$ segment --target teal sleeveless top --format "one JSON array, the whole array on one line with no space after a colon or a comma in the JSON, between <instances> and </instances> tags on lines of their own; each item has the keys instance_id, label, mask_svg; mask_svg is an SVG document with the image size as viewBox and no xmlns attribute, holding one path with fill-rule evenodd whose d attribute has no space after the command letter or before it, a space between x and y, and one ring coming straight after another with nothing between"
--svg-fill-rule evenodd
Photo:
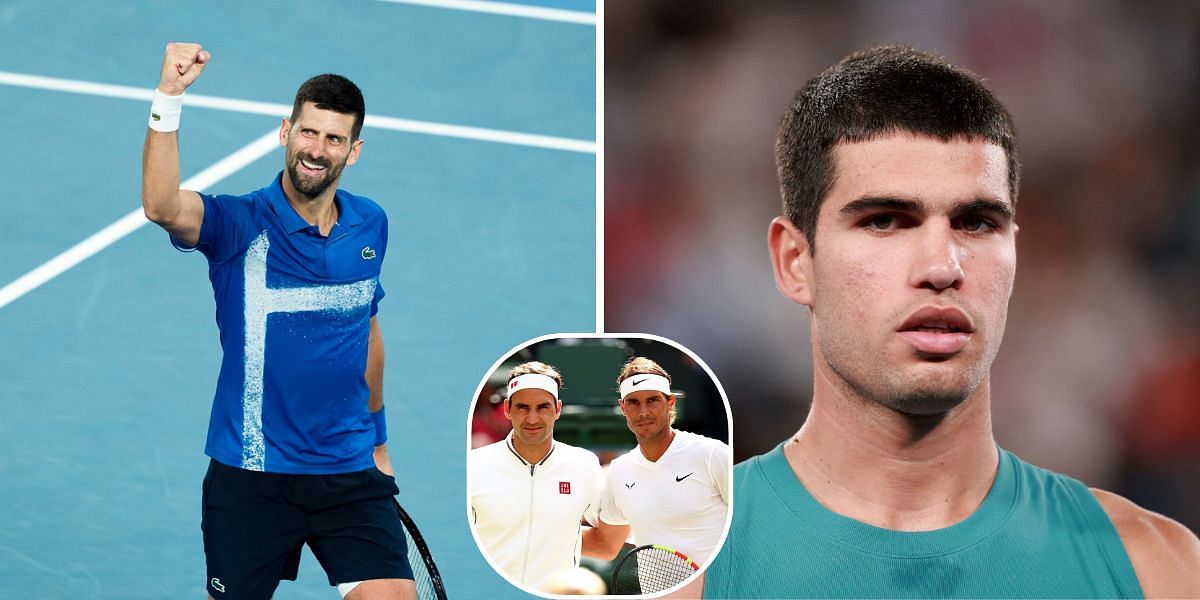
<instances>
[{"instance_id":1,"label":"teal sleeveless top","mask_svg":"<svg viewBox=\"0 0 1200 600\"><path fill-rule=\"evenodd\" d=\"M1008 452L1001 449L998 472L986 499L972 515L951 527L925 532L904 532L879 528L836 514L818 503L800 483L786 460L782 446L735 466L732 525L723 547L706 572L704 598L797 598L801 597L940 598L987 597L1142 598L1142 591L1115 527L1089 489L1077 480L1027 464Z\"/></svg>"}]
</instances>

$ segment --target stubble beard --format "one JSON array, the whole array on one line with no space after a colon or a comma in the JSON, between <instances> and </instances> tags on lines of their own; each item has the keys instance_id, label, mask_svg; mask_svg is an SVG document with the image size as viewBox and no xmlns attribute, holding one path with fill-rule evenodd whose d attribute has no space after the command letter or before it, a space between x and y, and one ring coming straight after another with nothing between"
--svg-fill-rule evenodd
<instances>
[{"instance_id":1,"label":"stubble beard","mask_svg":"<svg viewBox=\"0 0 1200 600\"><path fill-rule=\"evenodd\" d=\"M995 352L986 352L990 356L977 357L970 363L959 366L945 365L936 371L925 369L907 372L891 368L885 361L870 365L854 358L855 351L839 343L822 339L818 344L826 362L836 378L845 384L853 394L867 402L879 405L909 416L922 416L941 415L949 412L962 404L976 392L983 381Z\"/></svg>"},{"instance_id":2,"label":"stubble beard","mask_svg":"<svg viewBox=\"0 0 1200 600\"><path fill-rule=\"evenodd\" d=\"M298 150L290 153L287 162L287 171L293 187L300 193L310 199L318 197L323 193L338 179L346 164L346 159L340 164L335 164L327 160L316 160L301 154ZM315 179L310 179L299 172L299 163L302 158L307 162L325 167L324 175Z\"/></svg>"}]
</instances>

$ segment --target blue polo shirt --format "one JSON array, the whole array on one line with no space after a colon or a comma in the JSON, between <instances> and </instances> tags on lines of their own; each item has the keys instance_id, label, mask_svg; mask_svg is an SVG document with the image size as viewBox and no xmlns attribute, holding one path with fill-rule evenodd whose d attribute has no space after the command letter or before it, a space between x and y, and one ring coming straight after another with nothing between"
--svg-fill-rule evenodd
<instances>
[{"instance_id":1,"label":"blue polo shirt","mask_svg":"<svg viewBox=\"0 0 1200 600\"><path fill-rule=\"evenodd\" d=\"M370 318L375 315L384 292L378 280L387 245L387 217L382 208L369 199L337 190L338 221L326 237L300 217L286 200L279 174L271 185L243 196L201 194L205 211L198 244L189 249L173 238L172 243L181 250L197 249L208 259L223 357L210 420L205 453L224 464L250 470L302 474L332 474L366 469L373 466L374 427L368 412L369 391L365 378Z\"/></svg>"}]
</instances>

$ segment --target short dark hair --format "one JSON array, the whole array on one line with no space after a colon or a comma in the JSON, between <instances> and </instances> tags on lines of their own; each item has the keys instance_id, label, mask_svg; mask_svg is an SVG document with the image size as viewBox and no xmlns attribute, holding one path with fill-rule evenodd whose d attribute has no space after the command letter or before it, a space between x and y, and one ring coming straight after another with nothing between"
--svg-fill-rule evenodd
<instances>
[{"instance_id":1,"label":"short dark hair","mask_svg":"<svg viewBox=\"0 0 1200 600\"><path fill-rule=\"evenodd\" d=\"M297 91L290 120L294 122L299 116L302 107L305 102L313 102L318 109L329 110L343 114L353 114L355 118L351 136L351 140L358 140L365 117L365 103L360 89L351 81L343 76L328 73L315 76L304 82Z\"/></svg>"},{"instance_id":2,"label":"short dark hair","mask_svg":"<svg viewBox=\"0 0 1200 600\"><path fill-rule=\"evenodd\" d=\"M851 54L807 82L794 97L781 122L775 148L775 153L785 216L807 236L810 253L814 252L817 214L835 179L833 149L838 143L867 141L902 131L949 141L956 138L981 139L1001 146L1007 155L1010 201L1016 206L1020 165L1014 125L1006 109L977 76L934 55L904 46L881 46Z\"/></svg>"}]
</instances>

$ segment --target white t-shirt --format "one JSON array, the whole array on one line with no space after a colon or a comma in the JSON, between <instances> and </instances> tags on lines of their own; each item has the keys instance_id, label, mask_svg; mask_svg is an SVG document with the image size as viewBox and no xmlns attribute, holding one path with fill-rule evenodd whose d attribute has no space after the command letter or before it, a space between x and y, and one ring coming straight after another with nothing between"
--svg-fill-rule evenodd
<instances>
[{"instance_id":1,"label":"white t-shirt","mask_svg":"<svg viewBox=\"0 0 1200 600\"><path fill-rule=\"evenodd\" d=\"M655 462L648 461L638 447L610 462L601 505L600 520L611 525L630 525L636 545L662 544L680 551L702 567L718 548L725 528L729 504L730 448L722 442L686 431L676 430L676 434L665 453Z\"/></svg>"},{"instance_id":2,"label":"white t-shirt","mask_svg":"<svg viewBox=\"0 0 1200 600\"><path fill-rule=\"evenodd\" d=\"M469 452L468 477L469 517L479 546L494 567L514 582L535 590L544 578L555 572L578 565L581 551L581 521L598 524L599 497L603 483L603 473L596 456L588 450L553 441L550 453L538 463L529 464L512 448L511 434L504 440Z\"/></svg>"}]
</instances>

